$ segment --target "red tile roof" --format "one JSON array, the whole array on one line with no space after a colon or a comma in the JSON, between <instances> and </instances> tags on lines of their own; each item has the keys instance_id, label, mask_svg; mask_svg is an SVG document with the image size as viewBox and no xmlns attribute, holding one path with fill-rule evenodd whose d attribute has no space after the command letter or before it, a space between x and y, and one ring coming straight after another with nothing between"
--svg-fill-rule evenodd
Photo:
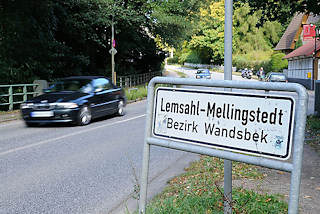
<instances>
[{"instance_id":1,"label":"red tile roof","mask_svg":"<svg viewBox=\"0 0 320 214\"><path fill-rule=\"evenodd\" d=\"M294 58L292 57L307 56L312 56L313 53L315 48L315 42L311 40L312 41L310 41L304 45L293 51L284 57L285 59ZM318 39L316 44L317 52L320 50L320 42Z\"/></svg>"}]
</instances>

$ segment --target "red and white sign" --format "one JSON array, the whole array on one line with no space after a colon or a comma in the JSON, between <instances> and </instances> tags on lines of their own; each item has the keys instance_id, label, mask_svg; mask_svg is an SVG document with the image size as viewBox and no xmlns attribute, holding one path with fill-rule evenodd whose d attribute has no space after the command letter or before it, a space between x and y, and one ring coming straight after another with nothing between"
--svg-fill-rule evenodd
<instances>
[{"instance_id":1,"label":"red and white sign","mask_svg":"<svg viewBox=\"0 0 320 214\"><path fill-rule=\"evenodd\" d=\"M317 26L313 25L312 26L310 25L303 25L303 41L305 41L314 39L315 35L316 35L315 28Z\"/></svg>"}]
</instances>

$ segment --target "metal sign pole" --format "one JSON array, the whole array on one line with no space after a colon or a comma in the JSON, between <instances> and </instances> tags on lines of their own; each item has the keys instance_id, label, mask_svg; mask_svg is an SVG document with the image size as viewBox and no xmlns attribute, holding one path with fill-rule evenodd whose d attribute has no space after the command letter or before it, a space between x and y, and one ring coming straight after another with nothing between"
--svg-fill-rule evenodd
<instances>
[{"instance_id":1,"label":"metal sign pole","mask_svg":"<svg viewBox=\"0 0 320 214\"><path fill-rule=\"evenodd\" d=\"M232 26L233 0L226 0L225 3L225 22L224 45L224 80L232 80ZM232 212L232 161L230 160L226 160L225 158L224 163L224 213L227 214L231 214ZM231 91L231 89L225 89L225 91Z\"/></svg>"},{"instance_id":2,"label":"metal sign pole","mask_svg":"<svg viewBox=\"0 0 320 214\"><path fill-rule=\"evenodd\" d=\"M141 176L140 197L139 200L139 214L146 214L147 191L148 175L149 167L150 149L150 145L147 141L147 140L151 135L152 119L153 119L152 115L153 111L154 99L153 100L154 92L154 86L153 84L149 84L148 88L148 92L147 115L145 134L143 157L142 169Z\"/></svg>"}]
</instances>

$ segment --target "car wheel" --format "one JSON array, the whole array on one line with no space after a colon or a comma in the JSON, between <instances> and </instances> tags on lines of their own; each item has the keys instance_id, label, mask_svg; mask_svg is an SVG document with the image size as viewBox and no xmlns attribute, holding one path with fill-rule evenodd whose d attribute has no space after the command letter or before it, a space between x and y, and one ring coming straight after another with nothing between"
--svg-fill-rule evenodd
<instances>
[{"instance_id":1,"label":"car wheel","mask_svg":"<svg viewBox=\"0 0 320 214\"><path fill-rule=\"evenodd\" d=\"M125 110L124 101L122 100L120 100L118 104L118 108L117 113L120 117L121 116L125 115Z\"/></svg>"},{"instance_id":2,"label":"car wheel","mask_svg":"<svg viewBox=\"0 0 320 214\"><path fill-rule=\"evenodd\" d=\"M82 126L85 125L89 124L91 121L92 116L90 108L87 106L83 106L80 110L78 118L77 124Z\"/></svg>"}]
</instances>

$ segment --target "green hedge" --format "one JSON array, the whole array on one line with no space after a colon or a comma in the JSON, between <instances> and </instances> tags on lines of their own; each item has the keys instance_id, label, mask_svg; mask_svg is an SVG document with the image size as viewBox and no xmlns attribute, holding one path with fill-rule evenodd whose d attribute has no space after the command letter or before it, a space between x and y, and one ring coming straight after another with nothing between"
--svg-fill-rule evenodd
<instances>
[{"instance_id":1,"label":"green hedge","mask_svg":"<svg viewBox=\"0 0 320 214\"><path fill-rule=\"evenodd\" d=\"M170 64L177 64L179 59L177 56L173 56L175 57L169 58L167 59L167 63Z\"/></svg>"}]
</instances>

